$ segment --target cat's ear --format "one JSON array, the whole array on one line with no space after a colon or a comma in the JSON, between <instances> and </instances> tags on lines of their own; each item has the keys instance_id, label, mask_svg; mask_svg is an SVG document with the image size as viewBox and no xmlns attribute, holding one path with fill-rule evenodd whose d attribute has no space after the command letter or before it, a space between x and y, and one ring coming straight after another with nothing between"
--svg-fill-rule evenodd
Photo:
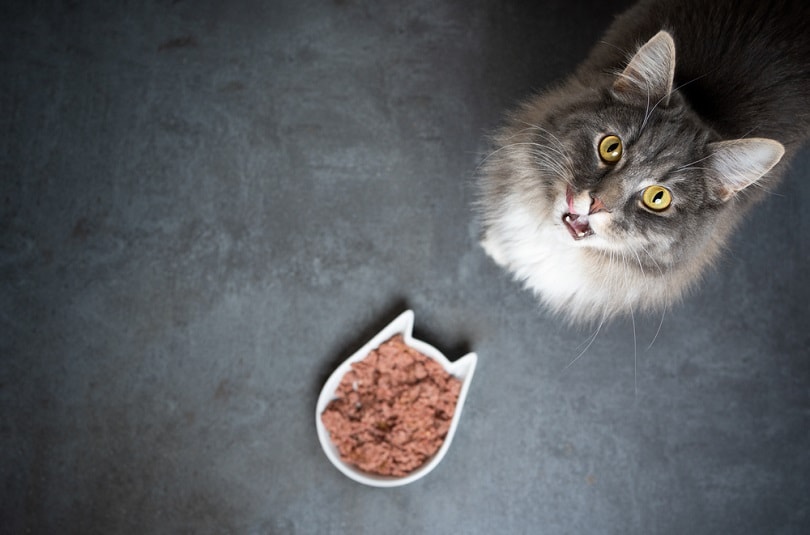
<instances>
[{"instance_id":1,"label":"cat's ear","mask_svg":"<svg viewBox=\"0 0 810 535\"><path fill-rule=\"evenodd\" d=\"M717 193L724 202L736 193L755 183L779 162L785 152L784 145L774 140L763 138L750 138L710 143L708 147L711 152L709 166L713 171L720 183Z\"/></svg>"},{"instance_id":2,"label":"cat's ear","mask_svg":"<svg viewBox=\"0 0 810 535\"><path fill-rule=\"evenodd\" d=\"M672 37L668 32L661 30L642 46L631 59L624 71L619 74L613 85L614 91L620 95L624 95L646 99L652 106L659 103L664 106L668 105L672 89L675 66L675 45Z\"/></svg>"}]
</instances>

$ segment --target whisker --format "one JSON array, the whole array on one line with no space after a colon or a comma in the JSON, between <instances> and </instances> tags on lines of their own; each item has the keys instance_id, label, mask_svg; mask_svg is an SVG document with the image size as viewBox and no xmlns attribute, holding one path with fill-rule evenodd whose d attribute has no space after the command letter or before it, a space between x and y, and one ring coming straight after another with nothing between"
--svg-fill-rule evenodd
<instances>
[{"instance_id":1,"label":"whisker","mask_svg":"<svg viewBox=\"0 0 810 535\"><path fill-rule=\"evenodd\" d=\"M666 303L662 308L662 312L661 319L658 326L657 330L652 340L645 350L651 349L659 334L661 330L664 320L665 314L670 302L669 296L667 296ZM661 269L659 264L646 248L643 245L639 244L639 246L642 250L650 259L653 263L662 278L664 277L663 271Z\"/></svg>"},{"instance_id":2,"label":"whisker","mask_svg":"<svg viewBox=\"0 0 810 535\"><path fill-rule=\"evenodd\" d=\"M665 305L662 310L661 318L658 327L654 336L650 343L645 350L650 350L654 344L661 331L665 316L668 305Z\"/></svg>"},{"instance_id":3,"label":"whisker","mask_svg":"<svg viewBox=\"0 0 810 535\"><path fill-rule=\"evenodd\" d=\"M648 120L655 108L653 106L653 110L650 110L650 88L648 83L645 83L646 89L646 107L644 117L639 132L643 131L646 124L647 124Z\"/></svg>"},{"instance_id":4,"label":"whisker","mask_svg":"<svg viewBox=\"0 0 810 535\"><path fill-rule=\"evenodd\" d=\"M538 153L543 155L548 156L547 152L551 152L561 157L564 157L564 155L554 148L535 143L531 143L538 152Z\"/></svg>"},{"instance_id":5,"label":"whisker","mask_svg":"<svg viewBox=\"0 0 810 535\"><path fill-rule=\"evenodd\" d=\"M709 75L709 74L714 71L710 71L706 73L705 73L690 80L681 84L673 89L672 92L673 92L677 91L686 86Z\"/></svg>"},{"instance_id":6,"label":"whisker","mask_svg":"<svg viewBox=\"0 0 810 535\"><path fill-rule=\"evenodd\" d=\"M652 114L660 103L668 97L670 95L665 95L658 100L650 111L648 115L646 115L641 127L640 131L643 131L644 128L647 123L648 119L652 116Z\"/></svg>"},{"instance_id":7,"label":"whisker","mask_svg":"<svg viewBox=\"0 0 810 535\"><path fill-rule=\"evenodd\" d=\"M573 163L569 155L565 146L555 134L547 129L535 124L529 123L524 121L520 121L527 126L527 130L536 130L545 135L547 140L553 141L556 145L556 152L568 162L573 168Z\"/></svg>"},{"instance_id":8,"label":"whisker","mask_svg":"<svg viewBox=\"0 0 810 535\"><path fill-rule=\"evenodd\" d=\"M635 397L637 398L638 393L637 380L637 346L636 329L634 315L634 311L631 303L629 307L631 318L633 335L634 349L634 387ZM624 271L625 289L630 286L627 277L627 271ZM626 258L624 252L620 252L621 256L625 263L625 266L627 266Z\"/></svg>"},{"instance_id":9,"label":"whisker","mask_svg":"<svg viewBox=\"0 0 810 535\"><path fill-rule=\"evenodd\" d=\"M620 47L609 42L604 40L600 40L599 43L602 44L609 46L620 52L625 55L628 55L628 51Z\"/></svg>"},{"instance_id":10,"label":"whisker","mask_svg":"<svg viewBox=\"0 0 810 535\"><path fill-rule=\"evenodd\" d=\"M511 146L509 145L504 145L495 150L491 152L485 157L483 159L476 168L475 171L477 174L481 169L488 161L490 159L503 150L505 150Z\"/></svg>"},{"instance_id":11,"label":"whisker","mask_svg":"<svg viewBox=\"0 0 810 535\"><path fill-rule=\"evenodd\" d=\"M481 168L485 166L489 160L502 151L519 146L537 146L538 144L531 142L517 142L504 145L496 149L486 156L479 164L476 168L476 172L480 172Z\"/></svg>"},{"instance_id":12,"label":"whisker","mask_svg":"<svg viewBox=\"0 0 810 535\"><path fill-rule=\"evenodd\" d=\"M636 257L636 258L643 276L644 275L646 278L646 274L643 267L642 263L638 254L634 249L630 249Z\"/></svg>"},{"instance_id":13,"label":"whisker","mask_svg":"<svg viewBox=\"0 0 810 535\"><path fill-rule=\"evenodd\" d=\"M633 331L634 351L634 386L635 396L637 400L638 394L637 369L637 348L636 329L633 308L631 305L630 309L631 319Z\"/></svg>"},{"instance_id":14,"label":"whisker","mask_svg":"<svg viewBox=\"0 0 810 535\"><path fill-rule=\"evenodd\" d=\"M658 101L649 112L647 115L645 112L645 117L640 129L640 133L643 130L649 118L660 103L669 97L673 93L690 84L708 75L709 73L704 74L686 82L672 89L670 93L661 97ZM649 98L649 86L648 89L648 100ZM649 101L648 106L649 108Z\"/></svg>"},{"instance_id":15,"label":"whisker","mask_svg":"<svg viewBox=\"0 0 810 535\"><path fill-rule=\"evenodd\" d=\"M689 167L697 163L701 162L707 159L712 157L711 153L710 155L704 157L694 161L681 166L672 171L672 172L676 172L681 171L687 169L692 169L692 167Z\"/></svg>"},{"instance_id":16,"label":"whisker","mask_svg":"<svg viewBox=\"0 0 810 535\"><path fill-rule=\"evenodd\" d=\"M586 353L597 337L604 323L605 319L604 314L598 325L595 332L591 335L590 340L584 349L563 369L561 373L566 371L569 368Z\"/></svg>"},{"instance_id":17,"label":"whisker","mask_svg":"<svg viewBox=\"0 0 810 535\"><path fill-rule=\"evenodd\" d=\"M768 194L773 196L780 197L784 197L784 195L768 188L760 181L756 181L746 187L755 187ZM730 183L734 181L714 168L710 168L696 166L688 168L693 169L702 170L710 172L714 172L719 174L723 177L725 181Z\"/></svg>"}]
</instances>

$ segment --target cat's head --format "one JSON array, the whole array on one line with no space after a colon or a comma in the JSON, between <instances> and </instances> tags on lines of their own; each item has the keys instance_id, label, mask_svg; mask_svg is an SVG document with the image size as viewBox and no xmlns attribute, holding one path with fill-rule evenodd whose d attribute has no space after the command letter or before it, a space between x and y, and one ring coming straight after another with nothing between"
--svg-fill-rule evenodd
<instances>
[{"instance_id":1,"label":"cat's head","mask_svg":"<svg viewBox=\"0 0 810 535\"><path fill-rule=\"evenodd\" d=\"M663 30L638 49L621 72L605 75L603 84L575 76L563 85L525 103L496 137L496 149L483 165L481 202L485 247L494 259L515 273L548 304L576 319L597 319L617 313L665 306L679 297L713 258L734 224L738 197L757 187L758 181L781 159L785 148L776 141L760 138L723 140L693 112L674 86L675 46L672 37Z\"/></svg>"}]
</instances>

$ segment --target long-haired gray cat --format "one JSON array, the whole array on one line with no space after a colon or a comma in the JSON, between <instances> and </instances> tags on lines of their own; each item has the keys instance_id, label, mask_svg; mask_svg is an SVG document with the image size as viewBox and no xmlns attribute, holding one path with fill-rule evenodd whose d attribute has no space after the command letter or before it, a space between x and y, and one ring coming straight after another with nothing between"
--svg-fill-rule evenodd
<instances>
[{"instance_id":1,"label":"long-haired gray cat","mask_svg":"<svg viewBox=\"0 0 810 535\"><path fill-rule=\"evenodd\" d=\"M667 307L699 279L704 269L716 258L744 212L774 186L786 164L810 133L810 2L746 0L644 0L617 19L576 72L562 84L526 101L494 136L494 150L482 165L479 205L483 230L482 244L490 256L530 287L548 306L574 320L603 320L617 314Z\"/></svg>"}]
</instances>

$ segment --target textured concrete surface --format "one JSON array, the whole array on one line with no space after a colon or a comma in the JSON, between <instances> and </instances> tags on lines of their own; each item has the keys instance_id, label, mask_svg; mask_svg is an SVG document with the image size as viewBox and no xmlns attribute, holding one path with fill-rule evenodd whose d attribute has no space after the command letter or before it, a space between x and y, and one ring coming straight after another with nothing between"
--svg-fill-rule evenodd
<instances>
[{"instance_id":1,"label":"textured concrete surface","mask_svg":"<svg viewBox=\"0 0 810 535\"><path fill-rule=\"evenodd\" d=\"M810 153L801 154L783 185L753 213L698 293L661 317L616 322L598 332L563 325L492 264L477 245L471 182L489 131L515 100L571 71L609 23L622 2L302 1L280 2L4 2L0 10L0 254L0 533L23 533L366 533L806 533L810 522L810 401L808 245L810 196ZM471 348L479 353L479 366L453 446L437 470L412 486L385 490L360 487L331 466L317 444L313 411L320 387L335 365L407 306L416 310L416 333L455 358Z\"/></svg>"}]
</instances>

